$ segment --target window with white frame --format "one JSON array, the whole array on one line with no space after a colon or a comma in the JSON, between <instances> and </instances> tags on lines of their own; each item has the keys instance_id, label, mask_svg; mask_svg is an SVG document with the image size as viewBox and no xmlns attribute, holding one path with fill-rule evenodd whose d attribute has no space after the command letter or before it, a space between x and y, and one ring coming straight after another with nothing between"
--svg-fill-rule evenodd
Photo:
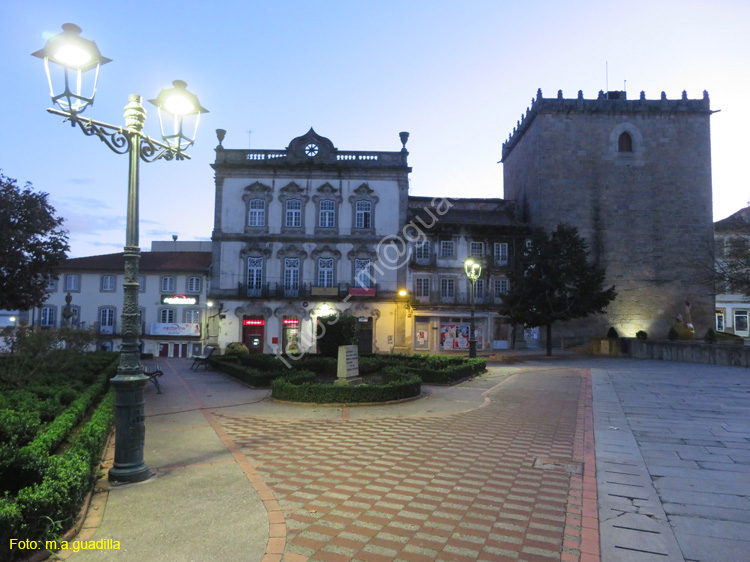
<instances>
[{"instance_id":1,"label":"window with white frame","mask_svg":"<svg viewBox=\"0 0 750 562\"><path fill-rule=\"evenodd\" d=\"M442 299L455 299L455 280L451 278L441 278L440 282L441 296Z\"/></svg>"},{"instance_id":2,"label":"window with white frame","mask_svg":"<svg viewBox=\"0 0 750 562\"><path fill-rule=\"evenodd\" d=\"M49 277L47 281L46 290L51 293L52 293L57 291L58 284L58 280L53 278L54 277Z\"/></svg>"},{"instance_id":3,"label":"window with white frame","mask_svg":"<svg viewBox=\"0 0 750 562\"><path fill-rule=\"evenodd\" d=\"M198 276L192 276L187 278L187 283L186 288L188 293L200 293L201 289L201 278Z\"/></svg>"},{"instance_id":4,"label":"window with white frame","mask_svg":"<svg viewBox=\"0 0 750 562\"><path fill-rule=\"evenodd\" d=\"M161 292L166 293L174 293L176 284L175 283L175 277L171 276L165 276L161 278Z\"/></svg>"},{"instance_id":5,"label":"window with white frame","mask_svg":"<svg viewBox=\"0 0 750 562\"><path fill-rule=\"evenodd\" d=\"M415 291L416 297L430 297L430 278L415 278Z\"/></svg>"},{"instance_id":6,"label":"window with white frame","mask_svg":"<svg viewBox=\"0 0 750 562\"><path fill-rule=\"evenodd\" d=\"M430 244L429 240L419 240L415 245L415 255L416 259L423 260L429 259L430 255Z\"/></svg>"},{"instance_id":7,"label":"window with white frame","mask_svg":"<svg viewBox=\"0 0 750 562\"><path fill-rule=\"evenodd\" d=\"M328 199L322 199L319 204L319 227L326 228L334 228L336 224L336 218L335 214L336 208L336 201Z\"/></svg>"},{"instance_id":8,"label":"window with white frame","mask_svg":"<svg viewBox=\"0 0 750 562\"><path fill-rule=\"evenodd\" d=\"M504 265L508 263L508 243L494 243L494 260L497 265Z\"/></svg>"},{"instance_id":9,"label":"window with white frame","mask_svg":"<svg viewBox=\"0 0 750 562\"><path fill-rule=\"evenodd\" d=\"M371 278L370 265L371 263L369 259L355 259L354 281L356 286L362 288L370 288L372 279Z\"/></svg>"},{"instance_id":10,"label":"window with white frame","mask_svg":"<svg viewBox=\"0 0 750 562\"><path fill-rule=\"evenodd\" d=\"M106 274L101 276L101 292L114 292L116 289L116 275Z\"/></svg>"},{"instance_id":11,"label":"window with white frame","mask_svg":"<svg viewBox=\"0 0 750 562\"><path fill-rule=\"evenodd\" d=\"M509 280L505 278L495 279L494 294L495 298L501 298L508 293L510 288L509 284Z\"/></svg>"},{"instance_id":12,"label":"window with white frame","mask_svg":"<svg viewBox=\"0 0 750 562\"><path fill-rule=\"evenodd\" d=\"M302 221L302 201L299 199L290 199L286 201L285 227L301 227Z\"/></svg>"},{"instance_id":13,"label":"window with white frame","mask_svg":"<svg viewBox=\"0 0 750 562\"><path fill-rule=\"evenodd\" d=\"M480 258L484 257L484 243L480 242L472 241L470 244L469 253L470 257Z\"/></svg>"},{"instance_id":14,"label":"window with white frame","mask_svg":"<svg viewBox=\"0 0 750 562\"><path fill-rule=\"evenodd\" d=\"M263 276L263 267L264 257L248 257L247 262L247 296L262 296Z\"/></svg>"},{"instance_id":15,"label":"window with white frame","mask_svg":"<svg viewBox=\"0 0 750 562\"><path fill-rule=\"evenodd\" d=\"M185 312L185 323L200 323L200 310L196 309L186 309Z\"/></svg>"},{"instance_id":16,"label":"window with white frame","mask_svg":"<svg viewBox=\"0 0 750 562\"><path fill-rule=\"evenodd\" d=\"M80 292L80 283L81 279L79 274L67 274L65 277L65 292Z\"/></svg>"},{"instance_id":17,"label":"window with white frame","mask_svg":"<svg viewBox=\"0 0 750 562\"><path fill-rule=\"evenodd\" d=\"M360 200L355 202L355 228L360 229L368 229L372 228L372 202L364 200Z\"/></svg>"},{"instance_id":18,"label":"window with white frame","mask_svg":"<svg viewBox=\"0 0 750 562\"><path fill-rule=\"evenodd\" d=\"M443 258L449 258L454 256L454 252L455 248L454 241L450 240L442 240L440 243L440 256Z\"/></svg>"},{"instance_id":19,"label":"window with white frame","mask_svg":"<svg viewBox=\"0 0 750 562\"><path fill-rule=\"evenodd\" d=\"M477 279L474 284L474 296L475 300L479 301L484 299L485 293L485 279Z\"/></svg>"},{"instance_id":20,"label":"window with white frame","mask_svg":"<svg viewBox=\"0 0 750 562\"><path fill-rule=\"evenodd\" d=\"M265 227L265 217L266 201L262 199L250 199L248 207L248 218L247 225L251 227Z\"/></svg>"},{"instance_id":21,"label":"window with white frame","mask_svg":"<svg viewBox=\"0 0 750 562\"><path fill-rule=\"evenodd\" d=\"M297 296L299 291L300 275L300 258L284 258L284 292L285 296Z\"/></svg>"},{"instance_id":22,"label":"window with white frame","mask_svg":"<svg viewBox=\"0 0 750 562\"><path fill-rule=\"evenodd\" d=\"M334 281L334 258L318 258L318 276L317 283L319 287L333 287Z\"/></svg>"},{"instance_id":23,"label":"window with white frame","mask_svg":"<svg viewBox=\"0 0 750 562\"><path fill-rule=\"evenodd\" d=\"M39 319L41 327L54 327L56 320L56 311L55 307L42 307L40 311L40 315Z\"/></svg>"},{"instance_id":24,"label":"window with white frame","mask_svg":"<svg viewBox=\"0 0 750 562\"><path fill-rule=\"evenodd\" d=\"M175 323L175 309L161 309L159 313L159 323Z\"/></svg>"},{"instance_id":25,"label":"window with white frame","mask_svg":"<svg viewBox=\"0 0 750 562\"><path fill-rule=\"evenodd\" d=\"M99 315L99 333L106 334L113 334L115 325L115 309L110 307L100 308Z\"/></svg>"}]
</instances>

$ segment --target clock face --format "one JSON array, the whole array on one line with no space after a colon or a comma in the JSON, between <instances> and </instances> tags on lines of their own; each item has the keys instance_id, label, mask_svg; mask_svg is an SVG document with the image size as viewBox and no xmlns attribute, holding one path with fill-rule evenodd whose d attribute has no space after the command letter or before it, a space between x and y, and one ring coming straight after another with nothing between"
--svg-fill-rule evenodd
<instances>
[{"instance_id":1,"label":"clock face","mask_svg":"<svg viewBox=\"0 0 750 562\"><path fill-rule=\"evenodd\" d=\"M317 155L319 151L319 147L315 144L311 143L305 146L305 154L310 157L313 157Z\"/></svg>"}]
</instances>

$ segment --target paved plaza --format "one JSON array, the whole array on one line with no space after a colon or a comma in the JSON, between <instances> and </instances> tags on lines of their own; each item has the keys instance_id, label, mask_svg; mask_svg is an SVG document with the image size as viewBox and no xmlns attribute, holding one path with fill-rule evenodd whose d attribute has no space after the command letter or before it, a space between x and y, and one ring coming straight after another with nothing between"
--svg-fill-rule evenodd
<instances>
[{"instance_id":1,"label":"paved plaza","mask_svg":"<svg viewBox=\"0 0 750 562\"><path fill-rule=\"evenodd\" d=\"M425 386L422 398L396 405L353 407L301 406L272 402L268 391L247 388L213 371L192 372L186 360L163 360L162 395L146 388L146 462L157 475L143 483L111 487L100 484L78 537L87 540L117 539L120 550L62 551L61 556L77 562L115 560L209 560L281 562L575 561L750 561L750 374L746 369L650 361L596 358L563 353L551 358L519 354L513 364L491 362L487 374L453 387Z\"/></svg>"}]
</instances>

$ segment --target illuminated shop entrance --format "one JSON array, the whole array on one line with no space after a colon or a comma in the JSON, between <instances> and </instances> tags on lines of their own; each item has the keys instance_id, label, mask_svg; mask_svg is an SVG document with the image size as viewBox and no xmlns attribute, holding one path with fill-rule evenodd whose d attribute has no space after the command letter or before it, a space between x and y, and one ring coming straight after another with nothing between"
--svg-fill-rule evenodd
<instances>
[{"instance_id":1,"label":"illuminated shop entrance","mask_svg":"<svg viewBox=\"0 0 750 562\"><path fill-rule=\"evenodd\" d=\"M263 316L245 316L243 319L243 328L242 341L248 348L251 353L262 353L263 351L264 334L265 322Z\"/></svg>"},{"instance_id":2,"label":"illuminated shop entrance","mask_svg":"<svg viewBox=\"0 0 750 562\"><path fill-rule=\"evenodd\" d=\"M299 353L300 325L299 318L295 316L284 316L282 322L282 348L284 353L291 354L295 354Z\"/></svg>"}]
</instances>

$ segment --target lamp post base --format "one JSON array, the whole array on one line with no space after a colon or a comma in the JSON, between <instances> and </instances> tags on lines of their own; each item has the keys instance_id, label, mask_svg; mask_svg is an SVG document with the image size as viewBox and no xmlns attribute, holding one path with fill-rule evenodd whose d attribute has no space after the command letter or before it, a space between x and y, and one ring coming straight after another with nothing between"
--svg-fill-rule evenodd
<instances>
[{"instance_id":1,"label":"lamp post base","mask_svg":"<svg viewBox=\"0 0 750 562\"><path fill-rule=\"evenodd\" d=\"M109 381L115 390L115 457L113 467L109 470L108 477L109 481L124 483L132 483L144 481L153 475L143 460L143 453L145 438L144 400L143 391L148 378L143 375L135 376L126 376L118 375Z\"/></svg>"}]
</instances>

